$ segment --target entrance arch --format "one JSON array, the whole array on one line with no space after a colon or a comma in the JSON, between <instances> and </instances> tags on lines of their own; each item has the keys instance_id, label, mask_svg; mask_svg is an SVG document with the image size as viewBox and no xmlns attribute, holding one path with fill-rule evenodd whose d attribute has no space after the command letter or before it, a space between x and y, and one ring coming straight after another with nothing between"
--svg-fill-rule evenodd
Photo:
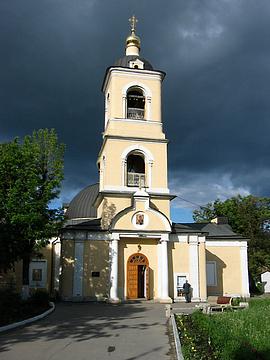
<instances>
[{"instance_id":1,"label":"entrance arch","mask_svg":"<svg viewBox=\"0 0 270 360\"><path fill-rule=\"evenodd\" d=\"M149 299L149 262L147 258L144 254L140 253L136 253L131 255L128 259L127 264L127 299L133 299L142 298Z\"/></svg>"}]
</instances>

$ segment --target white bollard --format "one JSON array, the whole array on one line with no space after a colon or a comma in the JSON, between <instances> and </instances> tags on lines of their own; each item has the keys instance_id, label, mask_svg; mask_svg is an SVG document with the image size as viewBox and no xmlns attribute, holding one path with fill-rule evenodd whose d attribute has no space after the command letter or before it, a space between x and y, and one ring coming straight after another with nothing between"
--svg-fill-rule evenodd
<instances>
[{"instance_id":1,"label":"white bollard","mask_svg":"<svg viewBox=\"0 0 270 360\"><path fill-rule=\"evenodd\" d=\"M171 314L172 307L170 306L172 305L165 305L165 308L166 318L170 318Z\"/></svg>"}]
</instances>

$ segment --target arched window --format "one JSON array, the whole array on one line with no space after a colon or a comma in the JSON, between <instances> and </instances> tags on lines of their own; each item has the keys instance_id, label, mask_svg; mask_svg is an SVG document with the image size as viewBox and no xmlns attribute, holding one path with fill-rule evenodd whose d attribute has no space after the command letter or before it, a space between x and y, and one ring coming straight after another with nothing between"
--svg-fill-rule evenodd
<instances>
[{"instance_id":1,"label":"arched window","mask_svg":"<svg viewBox=\"0 0 270 360\"><path fill-rule=\"evenodd\" d=\"M144 119L145 107L145 97L141 89L137 88L132 88L128 90L127 95L127 118L130 119Z\"/></svg>"},{"instance_id":2,"label":"arched window","mask_svg":"<svg viewBox=\"0 0 270 360\"><path fill-rule=\"evenodd\" d=\"M140 187L144 187L146 186L145 175L145 163L143 155L134 153L131 153L127 158L127 186Z\"/></svg>"}]
</instances>

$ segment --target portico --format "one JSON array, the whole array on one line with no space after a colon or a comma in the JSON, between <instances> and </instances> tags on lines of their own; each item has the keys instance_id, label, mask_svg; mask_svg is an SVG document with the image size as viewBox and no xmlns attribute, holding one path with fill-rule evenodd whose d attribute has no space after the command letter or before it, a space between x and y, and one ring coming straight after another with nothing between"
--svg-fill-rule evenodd
<instances>
[{"instance_id":1,"label":"portico","mask_svg":"<svg viewBox=\"0 0 270 360\"><path fill-rule=\"evenodd\" d=\"M171 302L169 295L168 261L162 261L168 259L168 246L167 248L168 237L161 234L155 234L144 234L140 236L137 234L113 234L110 247L112 254L110 278L111 285L110 298L110 302L119 302L120 300L139 299L153 299L162 302ZM142 292L142 286L144 289Z\"/></svg>"}]
</instances>

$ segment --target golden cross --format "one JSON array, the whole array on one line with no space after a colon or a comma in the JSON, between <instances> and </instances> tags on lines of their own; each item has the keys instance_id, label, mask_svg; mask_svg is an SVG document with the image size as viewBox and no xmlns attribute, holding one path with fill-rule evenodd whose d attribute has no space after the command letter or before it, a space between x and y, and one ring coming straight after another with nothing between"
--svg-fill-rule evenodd
<instances>
[{"instance_id":1,"label":"golden cross","mask_svg":"<svg viewBox=\"0 0 270 360\"><path fill-rule=\"evenodd\" d=\"M134 33L136 29L136 24L138 21L138 19L133 15L129 20L131 27L131 32Z\"/></svg>"}]
</instances>

